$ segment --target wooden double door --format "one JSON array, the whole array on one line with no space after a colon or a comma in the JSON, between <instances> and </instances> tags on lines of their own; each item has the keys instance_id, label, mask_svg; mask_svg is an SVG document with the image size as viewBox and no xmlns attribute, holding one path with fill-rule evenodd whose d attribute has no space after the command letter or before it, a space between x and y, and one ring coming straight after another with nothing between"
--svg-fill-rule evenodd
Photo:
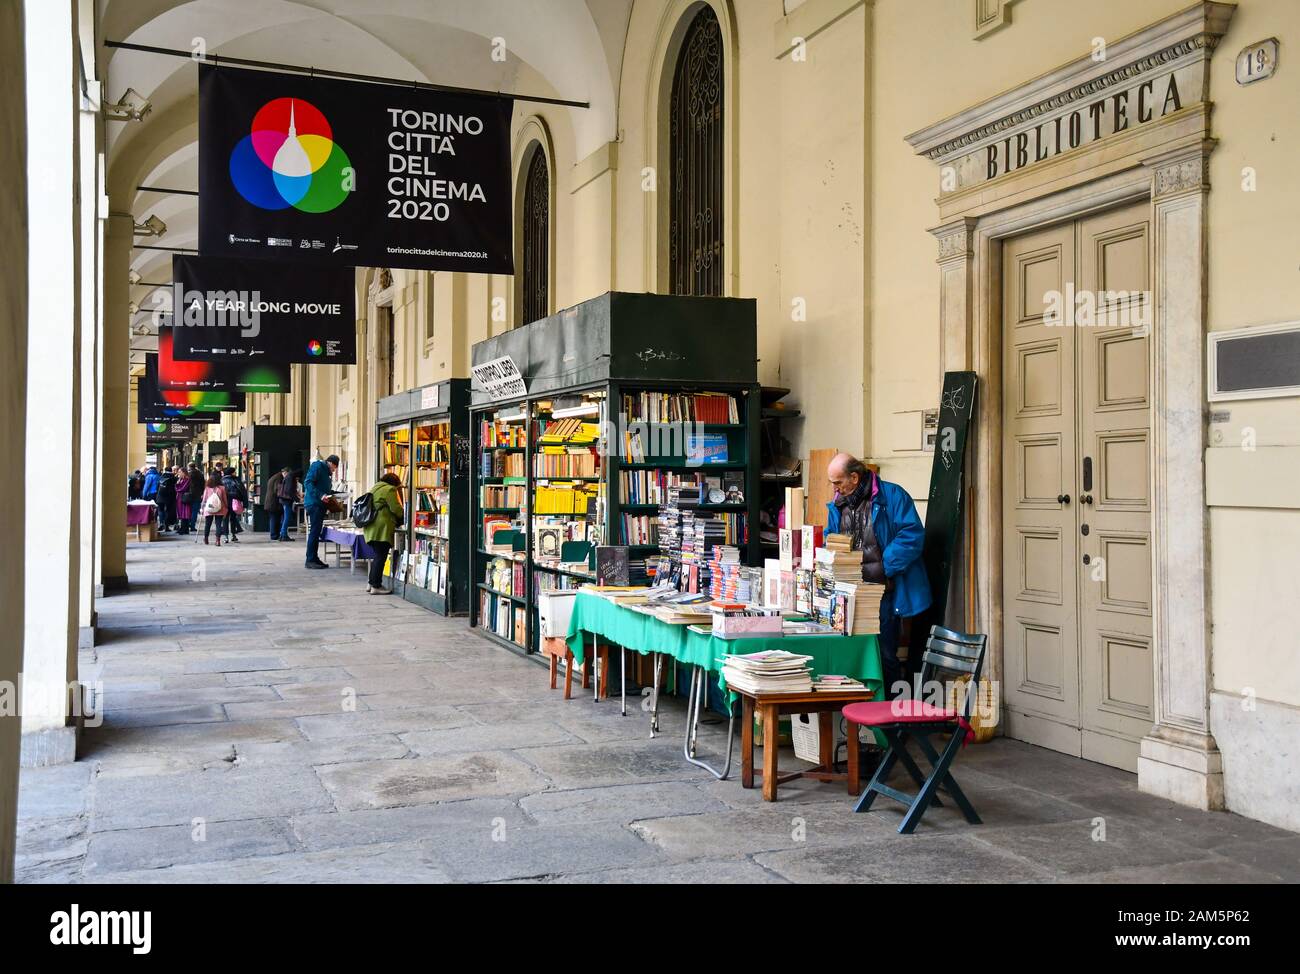
<instances>
[{"instance_id":1,"label":"wooden double door","mask_svg":"<svg viewBox=\"0 0 1300 974\"><path fill-rule=\"evenodd\" d=\"M1013 238L1003 242L1003 552L1004 556L1003 709L1007 735L1135 772L1139 742L1153 723L1151 408L1150 355L1151 279L1149 208L1144 202Z\"/></svg>"}]
</instances>

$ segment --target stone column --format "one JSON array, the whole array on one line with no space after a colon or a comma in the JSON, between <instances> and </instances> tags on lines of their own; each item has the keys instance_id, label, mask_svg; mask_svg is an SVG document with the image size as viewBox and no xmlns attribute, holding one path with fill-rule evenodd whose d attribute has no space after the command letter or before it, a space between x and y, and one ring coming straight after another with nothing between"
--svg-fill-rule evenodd
<instances>
[{"instance_id":1,"label":"stone column","mask_svg":"<svg viewBox=\"0 0 1300 974\"><path fill-rule=\"evenodd\" d=\"M1208 523L1204 497L1206 300L1208 155L1214 144L1210 140L1143 161L1151 172L1155 267L1154 324L1151 342L1153 386L1154 560L1162 579L1154 594L1155 726L1140 744L1139 783L1141 790L1203 809L1223 808L1222 760L1209 726L1210 657L1208 573Z\"/></svg>"},{"instance_id":2,"label":"stone column","mask_svg":"<svg viewBox=\"0 0 1300 974\"><path fill-rule=\"evenodd\" d=\"M973 235L976 222L974 218L962 217L929 230L936 237L939 247L938 263L940 270L940 377L944 372L972 369L974 325L973 318L974 273L973 264Z\"/></svg>"},{"instance_id":3,"label":"stone column","mask_svg":"<svg viewBox=\"0 0 1300 974\"><path fill-rule=\"evenodd\" d=\"M996 402L989 397L991 363L986 361L978 344L976 316L976 218L962 217L930 229L939 246L937 261L940 273L940 385L946 371L974 371L978 372L977 407L968 447L966 484L994 483L986 458L999 456L1000 434ZM996 610L1001 583L1001 552L999 526L994 517L998 505L975 498L973 507L968 504L963 516L964 525L951 564L948 619L964 620L969 596L966 590L968 534L974 530L977 541L975 557L975 619L968 624L976 631L988 633L995 649L987 656L985 680L1000 680L1002 671L1000 616Z\"/></svg>"},{"instance_id":4,"label":"stone column","mask_svg":"<svg viewBox=\"0 0 1300 974\"><path fill-rule=\"evenodd\" d=\"M27 387L25 475L26 491L25 599L22 689L22 762L25 766L72 762L76 755L75 713L81 713L79 692L70 706L69 691L77 677L80 497L80 362L76 244L79 234L74 211L78 121L71 4L51 4L25 22L27 69L27 118L40 120L40 139L28 139L28 294L36 298L29 306L27 362L32 378Z\"/></svg>"},{"instance_id":5,"label":"stone column","mask_svg":"<svg viewBox=\"0 0 1300 974\"><path fill-rule=\"evenodd\" d=\"M92 105L83 103L79 116L77 227L78 231L79 342L81 471L78 500L80 555L80 575L78 585L79 648L93 647L96 618L94 606L94 589L96 580L99 425L99 289L100 227L99 153L97 143L98 113Z\"/></svg>"},{"instance_id":6,"label":"stone column","mask_svg":"<svg viewBox=\"0 0 1300 974\"><path fill-rule=\"evenodd\" d=\"M101 543L98 595L124 591L127 586L126 559L126 521L128 425L134 422L134 416L128 416L129 378L129 348L128 277L134 223L122 206L112 205L107 219L103 267L103 362L100 436L103 445L101 475L102 516L99 523Z\"/></svg>"},{"instance_id":7,"label":"stone column","mask_svg":"<svg viewBox=\"0 0 1300 974\"><path fill-rule=\"evenodd\" d=\"M0 115L7 123L0 127L0 172L6 188L6 205L0 208L0 277L4 299L0 304L0 353L7 371L0 388L0 457L25 456L26 422L28 280L26 180L26 103L23 4L12 2L0 4ZM24 621L24 504L0 502L0 535L6 539L8 552L0 561L0 617L5 621L0 633L0 884L13 881L21 726L16 689L22 665L22 637Z\"/></svg>"}]
</instances>

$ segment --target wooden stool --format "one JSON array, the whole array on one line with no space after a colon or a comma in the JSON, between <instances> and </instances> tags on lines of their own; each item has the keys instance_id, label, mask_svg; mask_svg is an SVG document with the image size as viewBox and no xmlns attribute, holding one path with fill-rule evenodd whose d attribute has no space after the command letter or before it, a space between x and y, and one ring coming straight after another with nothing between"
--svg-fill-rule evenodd
<instances>
[{"instance_id":1,"label":"wooden stool","mask_svg":"<svg viewBox=\"0 0 1300 974\"><path fill-rule=\"evenodd\" d=\"M571 686L575 659L565 639L551 637L546 637L541 640L541 652L549 658L550 689L557 689L558 667L559 662L562 658L566 663L564 699L571 699ZM600 661L600 696L603 700L608 697L608 645L598 645L597 656ZM582 670L582 689L590 688L590 667L584 663Z\"/></svg>"},{"instance_id":2,"label":"wooden stool","mask_svg":"<svg viewBox=\"0 0 1300 974\"><path fill-rule=\"evenodd\" d=\"M851 796L861 792L858 763L856 759L856 728L850 728L848 774L838 773L833 770L833 718L847 704L873 700L874 694L870 691L863 691L756 694L736 690L742 701L742 788L754 788L754 778L761 774L763 800L777 801L777 785L798 778L812 778L823 781L844 781ZM812 769L783 773L778 772L778 721L780 716L801 713L817 713L819 722L819 765ZM755 744L753 729L755 710L761 714L763 727L763 767L761 773L755 770L753 753Z\"/></svg>"}]
</instances>

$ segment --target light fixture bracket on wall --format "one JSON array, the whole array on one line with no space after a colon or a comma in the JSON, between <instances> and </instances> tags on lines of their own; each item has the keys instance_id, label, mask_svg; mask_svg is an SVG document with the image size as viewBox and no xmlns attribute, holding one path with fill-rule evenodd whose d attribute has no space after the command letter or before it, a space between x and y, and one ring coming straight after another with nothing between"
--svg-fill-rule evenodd
<instances>
[{"instance_id":1,"label":"light fixture bracket on wall","mask_svg":"<svg viewBox=\"0 0 1300 974\"><path fill-rule=\"evenodd\" d=\"M105 120L122 121L141 121L152 111L152 103L133 89L128 88L117 102L105 102L102 106L102 110Z\"/></svg>"}]
</instances>

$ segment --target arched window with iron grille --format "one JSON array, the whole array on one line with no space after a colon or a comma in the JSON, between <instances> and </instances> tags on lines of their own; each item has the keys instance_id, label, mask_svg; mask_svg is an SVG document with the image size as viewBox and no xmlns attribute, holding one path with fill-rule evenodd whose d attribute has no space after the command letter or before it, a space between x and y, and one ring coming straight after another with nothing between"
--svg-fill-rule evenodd
<instances>
[{"instance_id":1,"label":"arched window with iron grille","mask_svg":"<svg viewBox=\"0 0 1300 974\"><path fill-rule=\"evenodd\" d=\"M695 15L684 36L673 78L670 112L670 225L669 230L670 292L676 295L721 296L724 292L723 234L723 50L721 30L714 10L706 5Z\"/></svg>"},{"instance_id":2,"label":"arched window with iron grille","mask_svg":"<svg viewBox=\"0 0 1300 974\"><path fill-rule=\"evenodd\" d=\"M521 323L528 323L549 315L549 177L546 156L541 145L534 145L525 180L523 200L522 241Z\"/></svg>"}]
</instances>

